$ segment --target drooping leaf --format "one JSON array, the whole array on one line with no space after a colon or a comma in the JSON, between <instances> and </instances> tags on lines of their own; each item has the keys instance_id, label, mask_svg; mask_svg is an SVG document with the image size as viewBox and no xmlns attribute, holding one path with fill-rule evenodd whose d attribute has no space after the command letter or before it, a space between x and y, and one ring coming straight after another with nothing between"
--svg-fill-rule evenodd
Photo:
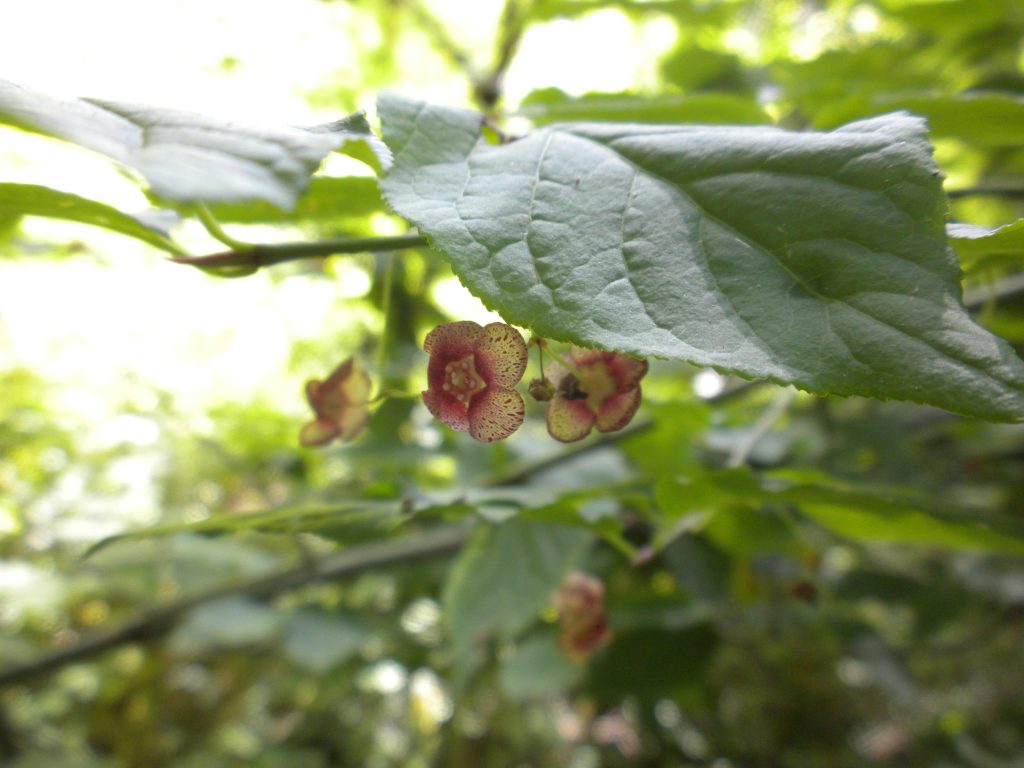
<instances>
[{"instance_id":1,"label":"drooping leaf","mask_svg":"<svg viewBox=\"0 0 1024 768\"><path fill-rule=\"evenodd\" d=\"M448 629L456 647L465 649L493 634L505 638L513 637L527 627L547 604L571 567L579 561L587 544L593 540L593 535L585 530L554 524L513 519L499 525L483 527L467 548L463 550L450 572L443 594L443 602Z\"/></svg>"},{"instance_id":2,"label":"drooping leaf","mask_svg":"<svg viewBox=\"0 0 1024 768\"><path fill-rule=\"evenodd\" d=\"M827 133L794 133L772 128L583 124L552 125L506 145L491 145L481 137L481 115L387 94L378 102L386 139L397 155L394 168L381 184L389 205L420 228L447 257L467 287L506 319L546 337L646 356L676 358L750 378L767 378L814 392L910 400L994 420L1024 421L1024 365L1008 345L972 321L960 301L959 268L945 244L943 191L921 120L901 113L858 123Z\"/></svg>"},{"instance_id":3,"label":"drooping leaf","mask_svg":"<svg viewBox=\"0 0 1024 768\"><path fill-rule=\"evenodd\" d=\"M995 266L1024 267L1024 218L1013 223L993 229L962 223L952 223L947 226L947 234L966 270L973 271Z\"/></svg>"},{"instance_id":4,"label":"drooping leaf","mask_svg":"<svg viewBox=\"0 0 1024 768\"><path fill-rule=\"evenodd\" d=\"M104 203L39 185L8 183L0 183L0 217L30 215L79 222L108 229L140 240L152 246L177 255L184 254L183 250L172 241L161 231L138 218L122 212Z\"/></svg>"},{"instance_id":5,"label":"drooping leaf","mask_svg":"<svg viewBox=\"0 0 1024 768\"><path fill-rule=\"evenodd\" d=\"M29 90L0 79L0 122L72 142L103 154L143 175L155 196L178 203L237 202L263 200L290 211L324 157L333 150L354 151L365 161L367 146L383 168L391 162L388 151L373 134L363 114L356 114L332 124L308 129L284 126L264 127L174 110L99 100L56 97Z\"/></svg>"}]
</instances>

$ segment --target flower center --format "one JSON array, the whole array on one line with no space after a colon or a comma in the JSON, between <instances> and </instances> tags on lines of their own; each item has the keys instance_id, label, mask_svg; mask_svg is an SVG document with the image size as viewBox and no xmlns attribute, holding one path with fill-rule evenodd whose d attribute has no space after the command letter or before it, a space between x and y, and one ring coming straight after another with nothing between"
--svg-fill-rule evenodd
<instances>
[{"instance_id":1,"label":"flower center","mask_svg":"<svg viewBox=\"0 0 1024 768\"><path fill-rule=\"evenodd\" d=\"M588 409L596 413L599 411L604 401L616 393L616 382L607 365L604 361L598 361L586 366L581 366L578 372L579 381L577 387L586 397Z\"/></svg>"},{"instance_id":2,"label":"flower center","mask_svg":"<svg viewBox=\"0 0 1024 768\"><path fill-rule=\"evenodd\" d=\"M472 397L487 387L486 383L477 371L475 365L475 358L472 353L458 360L447 364L442 389L459 401L468 404Z\"/></svg>"}]
</instances>

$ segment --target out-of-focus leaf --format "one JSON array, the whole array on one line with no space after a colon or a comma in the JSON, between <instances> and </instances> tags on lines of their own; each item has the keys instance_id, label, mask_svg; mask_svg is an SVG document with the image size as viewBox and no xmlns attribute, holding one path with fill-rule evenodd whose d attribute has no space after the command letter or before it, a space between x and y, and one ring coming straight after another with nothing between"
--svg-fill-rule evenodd
<instances>
[{"instance_id":1,"label":"out-of-focus leaf","mask_svg":"<svg viewBox=\"0 0 1024 768\"><path fill-rule=\"evenodd\" d=\"M724 90L746 92L749 88L743 64L738 55L699 47L687 42L663 61L660 68L665 78L677 87L687 91L699 89L708 90L712 88Z\"/></svg>"},{"instance_id":2,"label":"out-of-focus leaf","mask_svg":"<svg viewBox=\"0 0 1024 768\"><path fill-rule=\"evenodd\" d=\"M977 602L977 597L968 593L958 585L945 581L917 579L866 569L859 569L844 575L833 590L834 596L845 601L874 600L889 605L908 605L914 609L915 629L920 636L937 630L956 618L967 605Z\"/></svg>"},{"instance_id":3,"label":"out-of-focus leaf","mask_svg":"<svg viewBox=\"0 0 1024 768\"><path fill-rule=\"evenodd\" d=\"M993 229L962 223L951 223L947 225L947 235L966 271L976 271L997 266L1024 267L1024 218L1010 224Z\"/></svg>"},{"instance_id":4,"label":"out-of-focus leaf","mask_svg":"<svg viewBox=\"0 0 1024 768\"><path fill-rule=\"evenodd\" d=\"M184 254L183 250L166 236L165 232L136 217L122 212L108 205L73 194L38 185L11 183L0 183L0 218L23 216L36 216L77 222L104 228L135 238L159 249L178 255Z\"/></svg>"},{"instance_id":5,"label":"out-of-focus leaf","mask_svg":"<svg viewBox=\"0 0 1024 768\"><path fill-rule=\"evenodd\" d=\"M700 677L718 642L717 634L705 624L678 631L667 631L650 629L614 635L610 645L596 656L591 666L588 678L588 689L603 703L619 702L624 695L633 695L645 701L653 701L699 683Z\"/></svg>"},{"instance_id":6,"label":"out-of-focus leaf","mask_svg":"<svg viewBox=\"0 0 1024 768\"><path fill-rule=\"evenodd\" d=\"M198 607L192 610L171 636L168 642L171 649L180 653L199 653L207 651L264 643L276 638L280 630L281 618L273 608L244 597L228 597Z\"/></svg>"},{"instance_id":7,"label":"out-of-focus leaf","mask_svg":"<svg viewBox=\"0 0 1024 768\"><path fill-rule=\"evenodd\" d=\"M512 638L526 628L546 605L571 568L580 561L594 536L588 531L567 526L514 519L498 525L481 527L471 542L463 551L450 571L443 593L443 604L450 637L457 648L467 648L493 634L505 638Z\"/></svg>"},{"instance_id":8,"label":"out-of-focus leaf","mask_svg":"<svg viewBox=\"0 0 1024 768\"><path fill-rule=\"evenodd\" d=\"M898 114L850 125L830 133L792 133L773 128L576 124L547 127L508 144L492 145L481 137L481 115L386 94L379 101L386 139L397 152L395 168L381 183L388 204L419 227L448 259L467 287L504 318L550 338L647 356L681 359L747 377L763 377L818 392L911 400L993 420L1024 421L1024 364L1007 344L974 322L960 303L959 267L945 246L945 199L921 119Z\"/></svg>"},{"instance_id":9,"label":"out-of-focus leaf","mask_svg":"<svg viewBox=\"0 0 1024 768\"><path fill-rule=\"evenodd\" d=\"M209 206L211 212L217 220L223 223L239 224L313 222L325 223L369 216L374 214L388 212L379 193L379 185L376 177L330 177L318 176L311 179L308 189L290 213L266 202L255 201L242 204L220 203Z\"/></svg>"},{"instance_id":10,"label":"out-of-focus leaf","mask_svg":"<svg viewBox=\"0 0 1024 768\"><path fill-rule=\"evenodd\" d=\"M284 626L282 644L285 655L295 664L315 673L324 673L352 656L368 637L368 631L361 623L351 617L340 615L331 615L310 610L301 610L288 618Z\"/></svg>"},{"instance_id":11,"label":"out-of-focus leaf","mask_svg":"<svg viewBox=\"0 0 1024 768\"><path fill-rule=\"evenodd\" d=\"M927 118L931 133L937 137L958 139L978 147L991 148L1024 146L1024 99L1007 93L932 94L915 92L903 93L882 92L842 101L817 113L814 125L823 128L834 127L852 120L904 109Z\"/></svg>"},{"instance_id":12,"label":"out-of-focus leaf","mask_svg":"<svg viewBox=\"0 0 1024 768\"><path fill-rule=\"evenodd\" d=\"M792 473L767 476L760 479L744 470L696 474L685 481L665 478L656 486L656 500L671 521L684 514L703 515L695 520L694 529L716 527L712 539L722 548L748 554L761 549L776 549L783 541L778 519L765 517L754 511L763 504L792 504L808 517L842 537L857 541L892 543L1000 553L1024 554L1024 523L986 510L960 505L907 492L858 488L806 480Z\"/></svg>"},{"instance_id":13,"label":"out-of-focus leaf","mask_svg":"<svg viewBox=\"0 0 1024 768\"><path fill-rule=\"evenodd\" d=\"M538 0L528 5L528 18L534 21L546 21L557 18L573 18L606 8L613 8L638 17L654 14L662 14L673 17L679 22L691 26L697 23L718 24L726 23L736 15L741 4L733 3L716 3L696 2L692 0Z\"/></svg>"},{"instance_id":14,"label":"out-of-focus leaf","mask_svg":"<svg viewBox=\"0 0 1024 768\"><path fill-rule=\"evenodd\" d=\"M730 558L703 537L695 536L679 536L662 550L662 558L678 584L697 601L719 601L727 599L729 594L731 563Z\"/></svg>"},{"instance_id":15,"label":"out-of-focus leaf","mask_svg":"<svg viewBox=\"0 0 1024 768\"><path fill-rule=\"evenodd\" d=\"M518 113L529 118L536 126L559 122L588 121L647 123L685 123L765 124L771 121L754 99L730 93L704 93L684 95L658 95L647 96L631 93L591 93L578 97L572 97L555 88L531 92L521 103Z\"/></svg>"},{"instance_id":16,"label":"out-of-focus leaf","mask_svg":"<svg viewBox=\"0 0 1024 768\"><path fill-rule=\"evenodd\" d=\"M870 542L874 541L997 553L1024 554L1024 522L986 509L962 505L912 492L881 489L863 489L838 484L802 483L779 487L774 485L781 476L766 481L766 501L776 500L795 504L806 515L832 531L852 540Z\"/></svg>"},{"instance_id":17,"label":"out-of-focus leaf","mask_svg":"<svg viewBox=\"0 0 1024 768\"><path fill-rule=\"evenodd\" d=\"M793 527L777 515L765 510L755 510L736 503L718 510L709 520L703 531L710 541L722 550L735 555L746 556L772 552L797 554L800 550L800 544Z\"/></svg>"},{"instance_id":18,"label":"out-of-focus leaf","mask_svg":"<svg viewBox=\"0 0 1024 768\"><path fill-rule=\"evenodd\" d=\"M178 203L237 202L263 200L290 211L323 159L331 150L357 151L366 160L365 147L370 147L383 169L390 163L390 153L373 134L363 114L356 114L331 124L307 129L284 126L264 127L174 110L93 99L63 98L35 92L0 79L0 122L82 145L141 173L156 196Z\"/></svg>"},{"instance_id":19,"label":"out-of-focus leaf","mask_svg":"<svg viewBox=\"0 0 1024 768\"><path fill-rule=\"evenodd\" d=\"M826 528L847 539L869 543L881 542L914 546L932 546L942 548L1024 555L1024 541L1010 538L978 525L947 522L930 516L924 512L907 509L897 511L884 505L838 497L828 501L821 499L819 491L809 492L805 489L793 489L785 495L798 504L801 512Z\"/></svg>"},{"instance_id":20,"label":"out-of-focus leaf","mask_svg":"<svg viewBox=\"0 0 1024 768\"><path fill-rule=\"evenodd\" d=\"M651 423L650 427L622 441L623 451L633 464L654 478L680 474L700 463L697 449L701 436L710 425L710 410L704 403L690 402L645 403L645 411L650 415Z\"/></svg>"},{"instance_id":21,"label":"out-of-focus leaf","mask_svg":"<svg viewBox=\"0 0 1024 768\"><path fill-rule=\"evenodd\" d=\"M519 644L509 657L502 660L499 672L499 681L505 694L515 700L541 699L559 694L575 683L581 676L585 668L581 665L571 663L559 645L556 631L547 630L531 634L526 640Z\"/></svg>"}]
</instances>

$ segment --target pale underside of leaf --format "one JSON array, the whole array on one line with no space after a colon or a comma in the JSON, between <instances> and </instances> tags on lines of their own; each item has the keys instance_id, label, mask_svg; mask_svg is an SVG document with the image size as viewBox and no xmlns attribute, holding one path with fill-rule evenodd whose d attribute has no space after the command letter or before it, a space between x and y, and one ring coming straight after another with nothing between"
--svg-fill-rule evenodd
<instances>
[{"instance_id":1,"label":"pale underside of leaf","mask_svg":"<svg viewBox=\"0 0 1024 768\"><path fill-rule=\"evenodd\" d=\"M0 122L75 143L103 154L141 174L157 197L178 203L237 202L262 199L289 211L326 155L334 150L355 151L361 159L366 159L366 147L376 156L379 166L388 167L391 154L373 134L362 114L335 123L310 129L285 126L266 127L175 110L106 101L57 97L35 92L0 79Z\"/></svg>"},{"instance_id":2,"label":"pale underside of leaf","mask_svg":"<svg viewBox=\"0 0 1024 768\"><path fill-rule=\"evenodd\" d=\"M466 286L506 319L550 338L648 356L680 359L750 378L767 378L815 392L911 400L985 418L1024 421L1024 366L1007 344L973 322L961 304L958 265L946 245L943 227L945 200L921 119L899 113L854 124L829 133L794 133L772 128L670 125L566 124L547 127L507 144L491 145L480 137L480 115L385 94L379 104L386 140L395 153L395 166L381 186L393 210L416 224L447 257Z\"/></svg>"}]
</instances>

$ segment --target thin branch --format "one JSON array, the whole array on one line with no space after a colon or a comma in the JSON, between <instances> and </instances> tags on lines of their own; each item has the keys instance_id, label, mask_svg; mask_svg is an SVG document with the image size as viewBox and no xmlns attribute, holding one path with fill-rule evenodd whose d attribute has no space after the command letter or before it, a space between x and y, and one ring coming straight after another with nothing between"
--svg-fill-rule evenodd
<instances>
[{"instance_id":1,"label":"thin branch","mask_svg":"<svg viewBox=\"0 0 1024 768\"><path fill-rule=\"evenodd\" d=\"M319 560L314 569L307 564L286 568L243 582L218 587L178 601L143 612L112 629L95 633L73 645L44 654L33 660L0 671L0 687L22 683L36 676L59 669L68 664L83 661L128 643L154 640L168 634L185 614L196 607L230 596L245 596L253 598L267 598L317 581L338 579L358 574L372 569L407 563L453 553L463 546L467 535L461 528L445 527L419 536L374 543L344 550Z\"/></svg>"},{"instance_id":2,"label":"thin branch","mask_svg":"<svg viewBox=\"0 0 1024 768\"><path fill-rule=\"evenodd\" d=\"M491 111L501 100L503 93L503 84L505 75L517 51L526 27L524 10L522 0L506 0L499 25L494 61L489 72L474 81L474 95L486 111Z\"/></svg>"},{"instance_id":3,"label":"thin branch","mask_svg":"<svg viewBox=\"0 0 1024 768\"><path fill-rule=\"evenodd\" d=\"M774 424L790 406L796 398L796 390L792 388L787 388L778 394L744 436L734 447L725 464L726 468L738 468L745 464L761 439L768 433Z\"/></svg>"},{"instance_id":4,"label":"thin branch","mask_svg":"<svg viewBox=\"0 0 1024 768\"><path fill-rule=\"evenodd\" d=\"M413 0L407 0L404 4L412 14L421 30L430 40L435 49L445 56L458 68L464 71L471 80L475 80L472 61L469 55L448 33L443 23L432 14L423 3Z\"/></svg>"},{"instance_id":5,"label":"thin branch","mask_svg":"<svg viewBox=\"0 0 1024 768\"><path fill-rule=\"evenodd\" d=\"M307 242L255 245L245 251L234 250L204 256L190 257L172 257L172 262L204 268L240 267L253 269L296 260L342 254L383 251L391 251L425 246L428 240L418 233L389 237L348 238Z\"/></svg>"}]
</instances>

